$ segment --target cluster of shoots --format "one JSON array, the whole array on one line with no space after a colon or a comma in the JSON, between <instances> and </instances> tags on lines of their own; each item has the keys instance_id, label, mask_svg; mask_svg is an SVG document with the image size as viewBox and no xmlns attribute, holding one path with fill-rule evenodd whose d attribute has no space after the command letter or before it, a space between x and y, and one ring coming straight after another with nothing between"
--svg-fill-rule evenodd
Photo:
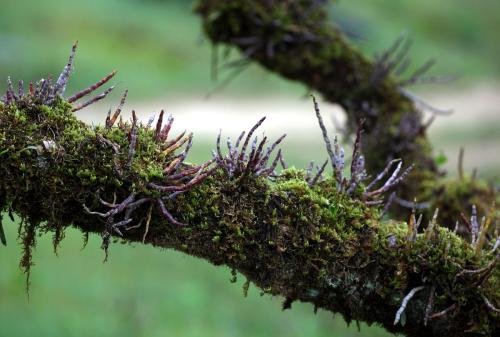
<instances>
[{"instance_id":1,"label":"cluster of shoots","mask_svg":"<svg viewBox=\"0 0 500 337\"><path fill-rule=\"evenodd\" d=\"M154 205L167 221L176 226L185 226L187 225L175 219L166 207L165 202L173 199L178 195L189 190L200 183L216 170L211 166L213 159L197 166L192 165L185 162L192 145L193 134L186 135L184 131L172 140L168 139L174 119L171 115L167 118L167 122L163 125L164 110L161 110L155 129L151 129L152 119L145 125L138 123L135 111L133 111L131 123L124 122L120 119L117 127L127 132L128 136L128 148L126 152L127 158L125 166L114 167L116 171L121 173L132 168L136 151L142 140L139 135L152 138L166 159L163 164L163 178L161 182L147 182L142 193L133 192L120 202L116 203L116 195L112 202L100 200L101 205L107 208L108 212L100 212L92 211L84 205L87 212L105 219L106 228L103 234L103 248L107 251L111 234L123 235L123 230L137 229L144 224L143 242L146 239ZM106 119L106 128L112 128L120 115L126 96L126 92L122 98L120 104L113 114L109 113ZM101 136L102 141L109 145L117 155L121 152L118 145ZM147 207L146 216L138 219L134 217L134 212L141 207ZM139 133L139 127L147 132ZM179 153L175 152L184 146L184 149Z\"/></svg>"},{"instance_id":2,"label":"cluster of shoots","mask_svg":"<svg viewBox=\"0 0 500 337\"><path fill-rule=\"evenodd\" d=\"M84 204L84 209L90 214L98 216L104 220L105 226L103 233L103 248L107 251L111 234L122 236L124 230L145 226L143 240L145 240L148 230L154 204L165 218L172 224L181 226L185 225L174 218L167 209L165 202L199 184L216 169L210 167L214 160L195 166L184 162L192 145L192 134L187 135L184 133L170 140L169 135L174 119L170 116L163 126L164 111L160 113L155 129L151 130L152 119L145 125L139 122L133 110L131 123L122 121L121 114L127 95L126 90L119 105L113 113L109 110L104 126L108 130L116 126L126 133L128 141L128 148L123 154L120 145L106 138L106 133L95 135L99 142L113 150L115 171L123 179L133 179L133 167L136 151L141 142L140 135L152 138L164 155L163 180L147 183L142 192L133 192L118 203L116 194L111 202L99 198L101 206L107 210L92 211ZM12 83L9 77L7 92L0 100L7 105L14 104L18 106L54 105L58 98L62 98L74 66L74 59L77 47L77 42L72 47L68 62L54 83L51 78L43 79L34 84L30 83L28 91L25 92L23 82L19 81L18 90L14 90ZM72 112L78 111L106 97L114 89L114 85L80 104L76 102L93 93L115 76L116 70L87 88L64 100L73 105ZM142 206L149 208L146 217L138 219L134 218L134 211ZM0 240L4 242L3 230L0 230ZM184 145L183 151L176 153Z\"/></svg>"},{"instance_id":3,"label":"cluster of shoots","mask_svg":"<svg viewBox=\"0 0 500 337\"><path fill-rule=\"evenodd\" d=\"M489 243L490 230L494 222L494 217L495 203L493 203L487 216L483 216L480 222L478 219L477 210L475 205L472 206L471 216L469 220L462 212L461 219L465 225L470 234L471 244L478 256L482 253L486 244L488 244L492 247L490 253L494 254L500 244L500 234L499 232L500 228L497 226L494 232L495 236L493 237L496 238ZM456 228L459 226L459 221L457 221Z\"/></svg>"},{"instance_id":4,"label":"cluster of shoots","mask_svg":"<svg viewBox=\"0 0 500 337\"><path fill-rule=\"evenodd\" d=\"M471 287L480 287L491 277L500 258L500 254L497 251L500 241L500 235L498 225L495 231L495 239L489 238L490 227L494 220L494 205L493 203L488 215L483 217L480 224L478 221L476 207L472 205L472 214L469 221L466 216L462 214L462 219L465 223L471 234L471 246L473 247L475 254L479 257L485 252L493 257L492 261L482 268L474 269L463 269L455 275L455 280L468 279L472 280ZM450 314L459 309L459 303L456 302L441 310L436 312L434 310L434 299L436 295L436 285L430 284L412 288L404 298L395 316L394 325L398 324L410 300L418 293L428 289L428 295L427 304L424 311L424 325L427 325L430 320L436 319ZM417 240L417 236L422 220L422 215L416 217L416 208L414 206L408 223L407 244L411 245ZM439 225L437 221L439 210L436 209L432 218L422 234L425 240L431 243ZM486 307L493 312L500 313L500 310L495 307L485 295L481 295L481 299ZM458 220L453 231L455 235L459 227L459 222ZM449 241L445 249L447 253L450 247Z\"/></svg>"},{"instance_id":5,"label":"cluster of shoots","mask_svg":"<svg viewBox=\"0 0 500 337\"><path fill-rule=\"evenodd\" d=\"M329 157L337 190L352 196L361 198L368 205L379 205L384 203L383 196L402 182L413 168L413 165L408 166L404 171L402 168L403 162L399 159L390 161L386 166L372 181L365 185L365 181L369 178L365 168L365 159L361 151L361 145L362 121L356 133L356 137L353 148L350 170L350 177L344 176L345 162L345 155L344 151L336 136L332 145L317 102L313 95L313 101L316 114ZM325 162L319 169L315 176L311 176L309 169L306 178L311 186L321 180L321 176L328 162Z\"/></svg>"},{"instance_id":6,"label":"cluster of shoots","mask_svg":"<svg viewBox=\"0 0 500 337\"><path fill-rule=\"evenodd\" d=\"M286 136L286 134L283 135L264 150L268 138L264 136L260 143L257 136L252 139L253 135L259 126L263 123L266 118L262 117L251 129L245 137L245 131L242 132L237 139L234 146L228 136L227 143L228 152L225 156L221 150L221 134L219 133L217 140L217 150L213 152L213 156L218 165L226 172L229 177L233 177L242 180L247 177L251 176L256 177L267 177L275 175L275 170L278 164L284 160L280 148L271 164L270 162L273 152L276 148Z\"/></svg>"},{"instance_id":7,"label":"cluster of shoots","mask_svg":"<svg viewBox=\"0 0 500 337\"><path fill-rule=\"evenodd\" d=\"M395 41L392 45L381 53L375 56L374 68L370 80L371 85L376 85L382 82L387 78L391 76L396 79L396 85L400 88L400 92L414 103L415 105L423 110L429 111L435 114L447 115L453 112L451 110L446 110L435 107L416 95L411 93L404 88L409 86L426 84L445 83L456 80L457 76L443 76L427 75L436 62L433 58L429 60L415 70L406 78L402 78L411 65L411 58L408 56L413 43L403 32Z\"/></svg>"},{"instance_id":8,"label":"cluster of shoots","mask_svg":"<svg viewBox=\"0 0 500 337\"><path fill-rule=\"evenodd\" d=\"M6 105L15 104L19 106L45 105L50 106L54 104L57 97L62 97L64 93L73 68L74 57L77 49L77 43L75 43L72 48L68 62L58 77L58 79L54 82L51 77L43 78L35 83L29 83L27 92L21 79L18 83L16 90L9 76L8 78L6 95L0 100ZM67 103L76 103L81 99L93 93L98 89L109 81L116 74L115 70L108 75L94 84L66 99ZM115 87L111 86L103 92L81 103L74 105L72 111L78 111L96 102L105 98Z\"/></svg>"},{"instance_id":9,"label":"cluster of shoots","mask_svg":"<svg viewBox=\"0 0 500 337\"><path fill-rule=\"evenodd\" d=\"M377 83L392 75L398 79L397 84L403 86L449 82L455 80L457 76L442 76L428 75L428 73L436 63L435 59L430 59L411 73L411 75L403 79L400 78L408 69L411 65L411 59L408 55L414 42L409 38L405 32L396 39L392 45L380 54L375 55L375 68L371 78L371 83Z\"/></svg>"}]
</instances>

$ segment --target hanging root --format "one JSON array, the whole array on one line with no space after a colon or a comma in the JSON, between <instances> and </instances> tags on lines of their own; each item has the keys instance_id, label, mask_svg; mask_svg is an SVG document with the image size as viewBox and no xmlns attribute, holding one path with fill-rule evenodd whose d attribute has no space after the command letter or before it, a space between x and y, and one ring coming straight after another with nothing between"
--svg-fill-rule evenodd
<instances>
[{"instance_id":1,"label":"hanging root","mask_svg":"<svg viewBox=\"0 0 500 337\"><path fill-rule=\"evenodd\" d=\"M20 262L20 266L26 276L26 291L29 297L31 269L34 264L33 261L33 250L36 246L36 242L37 224L26 223L22 223L19 228L20 229L19 236L22 242L22 256Z\"/></svg>"},{"instance_id":2,"label":"hanging root","mask_svg":"<svg viewBox=\"0 0 500 337\"><path fill-rule=\"evenodd\" d=\"M7 242L4 230L2 221L2 217L0 213L0 241L5 247L7 244Z\"/></svg>"},{"instance_id":3,"label":"hanging root","mask_svg":"<svg viewBox=\"0 0 500 337\"><path fill-rule=\"evenodd\" d=\"M394 323L394 325L396 325L400 322L401 316L404 312L409 302L413 297L417 293L422 290L425 289L425 286L420 286L412 289L404 298L399 309L398 310L395 316Z\"/></svg>"}]
</instances>

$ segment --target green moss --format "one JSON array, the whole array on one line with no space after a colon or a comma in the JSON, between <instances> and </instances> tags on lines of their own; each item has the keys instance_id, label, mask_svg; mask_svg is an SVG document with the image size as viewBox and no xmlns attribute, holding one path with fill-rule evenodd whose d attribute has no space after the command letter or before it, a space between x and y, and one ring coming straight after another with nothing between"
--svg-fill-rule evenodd
<instances>
[{"instance_id":1,"label":"green moss","mask_svg":"<svg viewBox=\"0 0 500 337\"><path fill-rule=\"evenodd\" d=\"M432 184L428 183L426 187L425 193L421 195L421 200L432 200L432 209L439 208L440 215L442 225L449 228L454 228L457 220L461 224L460 228L460 233L467 237L469 234L461 218L461 214L465 214L469 217L474 204L477 208L478 214L487 215L489 212L494 201L498 205L500 201L499 197L485 181L473 179L467 175L461 179L442 179ZM426 217L430 217L429 213Z\"/></svg>"}]
</instances>

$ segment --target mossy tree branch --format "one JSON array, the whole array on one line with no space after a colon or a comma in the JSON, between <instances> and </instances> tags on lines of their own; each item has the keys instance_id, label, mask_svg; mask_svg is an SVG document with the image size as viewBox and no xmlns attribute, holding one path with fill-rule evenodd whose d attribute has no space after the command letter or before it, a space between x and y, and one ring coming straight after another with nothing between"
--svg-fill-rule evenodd
<instances>
[{"instance_id":1,"label":"mossy tree branch","mask_svg":"<svg viewBox=\"0 0 500 337\"><path fill-rule=\"evenodd\" d=\"M139 242L177 250L206 260L216 265L225 265L241 273L265 293L285 297L284 308L289 308L294 301L311 302L315 308L342 314L347 321L355 320L378 324L393 332L401 332L409 336L471 336L478 333L495 337L500 331L498 308L500 301L497 244L489 241L486 232L492 220L491 215L482 227L476 226L476 240L470 244L433 220L423 234L417 234L418 226L414 216L409 222L381 221L379 208L368 206L366 188L358 178L365 169L356 169L349 180L321 175L312 179L301 170L287 169L277 176L274 172L280 153L269 167L266 163L277 144L264 151L264 143L250 142L251 135L239 138L238 144L229 146L229 155L223 155L219 149L213 161L197 166L184 162L193 136L168 137L172 118L162 125L162 113L156 128L140 124L134 116L130 124L116 121L122 106L107 119L106 126L91 127L77 120L72 111L74 107L61 98L62 91L42 81L25 95L21 89L16 95L10 86L0 106L0 210L16 213L23 219L19 230L24 249L21 265L29 275L36 235L41 232L53 232L55 249L63 237L65 229L72 225L85 233L101 233L106 254L111 237L128 242Z\"/></svg>"},{"instance_id":2,"label":"mossy tree branch","mask_svg":"<svg viewBox=\"0 0 500 337\"><path fill-rule=\"evenodd\" d=\"M363 148L367 158L369 174L380 172L389 160L400 158L407 164L414 164L415 168L397 192L401 198L412 201L416 199L430 203L428 218L434 208L442 209L442 220L446 226L453 228L463 209L475 204L485 212L497 197L486 183L466 177L459 179L443 179L443 173L435 162L426 132L428 125L422 119L422 108L435 110L406 91L403 86L437 80L437 77L426 77L426 72L434 62L426 63L406 79L401 79L398 75L408 67L407 55L410 45L401 38L375 61L371 61L352 45L341 31L330 22L324 5L329 1L305 0L298 1L250 0L227 1L223 0L205 0L197 2L196 11L202 17L204 31L215 46L222 44L238 48L241 52L243 61L254 61L287 79L300 82L323 95L326 100L342 105L348 113L348 125L352 131L357 128L360 120L364 120L364 132ZM399 209L399 217L406 214L405 209Z\"/></svg>"}]
</instances>

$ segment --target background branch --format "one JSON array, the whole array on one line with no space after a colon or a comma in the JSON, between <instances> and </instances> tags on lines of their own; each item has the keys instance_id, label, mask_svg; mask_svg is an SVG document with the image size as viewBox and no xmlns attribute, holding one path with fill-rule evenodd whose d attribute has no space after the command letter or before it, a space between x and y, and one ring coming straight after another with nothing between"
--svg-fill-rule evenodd
<instances>
[{"instance_id":1,"label":"background branch","mask_svg":"<svg viewBox=\"0 0 500 337\"><path fill-rule=\"evenodd\" d=\"M428 124L423 122L422 111L426 110L433 114L441 114L442 110L433 107L407 90L406 86L418 84L452 79L426 75L435 62L431 60L415 70L408 78L402 78L410 63L409 52L413 42L403 35L372 61L353 47L341 30L330 21L325 7L328 1L307 0L303 1L244 0L240 1L209 0L197 2L196 11L202 18L205 33L216 47L221 44L233 46L241 51L245 60L251 60L287 79L300 82L309 88L322 94L325 100L340 104L347 112L350 131L357 129L359 120L364 120L363 150L367 157L368 173L375 174L383 169L387 162L399 158L408 164L414 164L415 168L397 191L400 208L392 207L392 215L402 219L408 212L404 206L416 199L429 205L425 215L430 218L434 208L441 208L442 223L449 228L454 227L462 209L469 209L474 204L483 212L487 211L492 202L498 198L486 182L463 176L459 179L446 179L433 158L432 148L426 135ZM467 234L462 227L461 234Z\"/></svg>"}]
</instances>

